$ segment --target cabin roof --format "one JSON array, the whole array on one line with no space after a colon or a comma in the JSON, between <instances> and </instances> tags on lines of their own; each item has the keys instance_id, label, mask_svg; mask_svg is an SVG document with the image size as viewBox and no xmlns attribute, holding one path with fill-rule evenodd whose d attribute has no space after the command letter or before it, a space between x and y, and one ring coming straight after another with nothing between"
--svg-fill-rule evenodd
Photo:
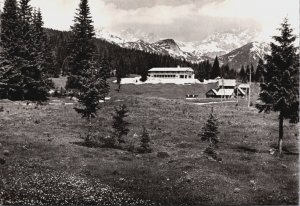
<instances>
[{"instance_id":1,"label":"cabin roof","mask_svg":"<svg viewBox=\"0 0 300 206\"><path fill-rule=\"evenodd\" d=\"M235 87L236 85L236 80L234 79L219 79L218 82L219 86L230 86Z\"/></svg>"}]
</instances>

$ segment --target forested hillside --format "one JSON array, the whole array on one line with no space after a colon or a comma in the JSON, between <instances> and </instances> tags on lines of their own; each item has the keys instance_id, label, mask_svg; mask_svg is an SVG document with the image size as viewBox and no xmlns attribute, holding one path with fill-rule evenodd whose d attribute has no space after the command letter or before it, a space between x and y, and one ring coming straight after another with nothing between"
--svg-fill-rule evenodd
<instances>
[{"instance_id":1,"label":"forested hillside","mask_svg":"<svg viewBox=\"0 0 300 206\"><path fill-rule=\"evenodd\" d=\"M196 76L199 80L208 79L212 77L211 73L215 73L212 71L213 65L209 61L205 61L195 64L182 59L178 59L171 57L167 55L160 55L137 50L133 49L122 48L119 46L101 39L95 39L95 42L97 49L95 56L96 60L100 62L104 59L108 62L111 71L112 71L118 68L122 71L123 75L125 76L129 74L139 74L141 75L147 73L146 71L153 67L177 67L178 65L182 67L191 67L194 69ZM59 31L51 29L46 29L46 32L49 38L50 47L52 50L57 67L63 75L68 74L68 54L67 50L70 37L70 33L66 31ZM226 78L236 78L236 73L229 68L225 65L224 65L218 69L219 75L216 76L221 76L221 72Z\"/></svg>"},{"instance_id":2,"label":"forested hillside","mask_svg":"<svg viewBox=\"0 0 300 206\"><path fill-rule=\"evenodd\" d=\"M97 49L95 57L98 60L106 59L109 63L111 70L118 68L116 67L122 68L125 74L133 73L137 74L141 74L143 70L147 70L153 67L167 67L180 65L181 66L187 66L192 67L196 69L198 65L182 60L173 58L169 56L165 56L134 50L122 48L119 46L100 39L95 39L95 42ZM67 57L68 55L67 50L68 42L70 38L70 33L65 31L59 31L51 29L46 29L47 34L50 40L50 46L53 52L57 66L61 68L64 74L67 70Z\"/></svg>"}]
</instances>

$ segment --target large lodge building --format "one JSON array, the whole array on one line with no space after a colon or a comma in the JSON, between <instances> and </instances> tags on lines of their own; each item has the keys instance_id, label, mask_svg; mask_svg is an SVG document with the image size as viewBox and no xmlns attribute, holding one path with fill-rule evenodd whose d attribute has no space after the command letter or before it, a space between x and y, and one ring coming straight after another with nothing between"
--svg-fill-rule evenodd
<instances>
[{"instance_id":1,"label":"large lodge building","mask_svg":"<svg viewBox=\"0 0 300 206\"><path fill-rule=\"evenodd\" d=\"M148 75L152 78L163 79L194 79L194 71L192 68L188 67L177 67L171 68L173 67L169 67L167 68L153 68L148 71Z\"/></svg>"}]
</instances>

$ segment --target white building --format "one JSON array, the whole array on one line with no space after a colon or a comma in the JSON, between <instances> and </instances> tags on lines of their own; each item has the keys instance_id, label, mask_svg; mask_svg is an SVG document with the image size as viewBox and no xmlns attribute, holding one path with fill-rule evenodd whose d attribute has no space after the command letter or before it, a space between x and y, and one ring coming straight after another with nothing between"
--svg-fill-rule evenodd
<instances>
[{"instance_id":1,"label":"white building","mask_svg":"<svg viewBox=\"0 0 300 206\"><path fill-rule=\"evenodd\" d=\"M164 68L153 68L148 71L148 73L149 77L157 79L194 79L195 75L194 76L194 71L192 68L188 67L168 67Z\"/></svg>"}]
</instances>

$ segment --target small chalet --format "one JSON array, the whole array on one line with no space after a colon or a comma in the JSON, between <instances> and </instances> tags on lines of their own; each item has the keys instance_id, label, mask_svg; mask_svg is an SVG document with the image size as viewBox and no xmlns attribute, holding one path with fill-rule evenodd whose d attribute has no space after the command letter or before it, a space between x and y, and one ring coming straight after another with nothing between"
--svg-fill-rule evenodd
<instances>
[{"instance_id":1,"label":"small chalet","mask_svg":"<svg viewBox=\"0 0 300 206\"><path fill-rule=\"evenodd\" d=\"M227 99L236 97L237 95L242 97L246 95L245 91L238 87L235 79L219 79L218 82L218 86L216 89L212 89L207 92L206 95L207 98L227 98Z\"/></svg>"}]
</instances>

